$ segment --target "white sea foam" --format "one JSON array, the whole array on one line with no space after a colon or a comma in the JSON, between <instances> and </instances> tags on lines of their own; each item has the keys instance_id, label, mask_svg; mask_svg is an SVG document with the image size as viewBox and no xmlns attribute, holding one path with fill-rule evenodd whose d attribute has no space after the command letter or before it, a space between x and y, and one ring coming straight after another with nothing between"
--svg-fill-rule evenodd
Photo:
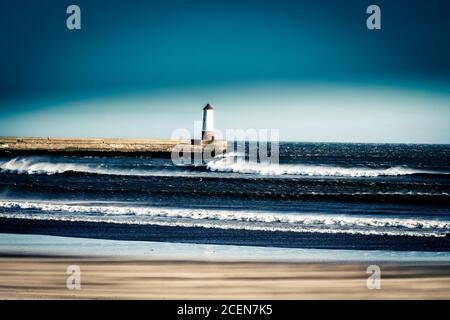
<instances>
[{"instance_id":1,"label":"white sea foam","mask_svg":"<svg viewBox=\"0 0 450 320\"><path fill-rule=\"evenodd\" d=\"M20 174L43 174L52 175L60 173L71 172L89 173L105 175L141 176L158 176L171 175L171 172L145 170L127 169L120 169L108 168L101 164L85 164L65 162L57 163L46 161L45 158L37 157L19 157L0 164L0 170Z\"/></svg>"},{"instance_id":2,"label":"white sea foam","mask_svg":"<svg viewBox=\"0 0 450 320\"><path fill-rule=\"evenodd\" d=\"M145 221L133 219L126 220L110 218L92 217L70 217L46 215L8 214L0 213L0 218L9 218L54 221L81 222L107 223L137 225L152 225L174 227L190 227L213 228L228 230L243 230L258 231L281 232L313 233L328 234L378 235L399 236L426 237L443 237L446 235L438 232L393 231L383 230L369 230L347 229L326 229L310 227L304 228L269 226L252 225L230 224L206 223L167 221Z\"/></svg>"},{"instance_id":3,"label":"white sea foam","mask_svg":"<svg viewBox=\"0 0 450 320\"><path fill-rule=\"evenodd\" d=\"M420 236L443 236L450 231L450 221L444 220L400 218L356 217L339 215L291 214L270 212L217 210L203 209L189 209L154 207L145 207L113 205L89 205L58 203L19 201L0 201L0 208L11 209L37 210L38 214L27 211L18 213L12 210L0 214L0 217L30 219L74 221L84 221L133 224L145 224L190 227L255 230L305 232L359 234L374 234Z\"/></svg>"},{"instance_id":4,"label":"white sea foam","mask_svg":"<svg viewBox=\"0 0 450 320\"><path fill-rule=\"evenodd\" d=\"M382 169L376 169L365 167L347 167L327 166L303 164L280 164L246 161L237 157L231 156L214 159L207 164L207 168L212 171L241 173L265 175L270 176L290 175L313 176L330 176L353 177L366 177L389 176L408 175L420 173L432 173L434 172L421 171L404 167L393 167Z\"/></svg>"},{"instance_id":5,"label":"white sea foam","mask_svg":"<svg viewBox=\"0 0 450 320\"><path fill-rule=\"evenodd\" d=\"M391 176L407 175L421 173L437 173L430 171L424 171L403 167L394 167L383 169L376 169L365 167L346 167L298 164L281 164L259 163L245 161L239 154L231 153L224 156L220 156L207 163L206 167L210 172L225 173L232 173L253 174L265 176L279 176L288 175L311 176L364 177ZM199 172L186 172L166 170L152 170L148 168L138 169L132 168L128 169L116 168L109 168L101 164L88 164L65 162L55 163L41 157L18 157L0 164L0 171L14 172L20 174L44 174L51 175L60 173L71 172L89 173L107 175L142 176L208 176L207 172L203 173Z\"/></svg>"},{"instance_id":6,"label":"white sea foam","mask_svg":"<svg viewBox=\"0 0 450 320\"><path fill-rule=\"evenodd\" d=\"M104 170L100 168L91 167L87 165L80 164L66 163L54 163L43 161L42 162L39 158L28 157L24 158L15 158L1 164L0 167L1 170L15 172L19 173L36 174L51 174L62 173L70 171L79 172L90 172L95 171L95 173L103 173Z\"/></svg>"}]
</instances>

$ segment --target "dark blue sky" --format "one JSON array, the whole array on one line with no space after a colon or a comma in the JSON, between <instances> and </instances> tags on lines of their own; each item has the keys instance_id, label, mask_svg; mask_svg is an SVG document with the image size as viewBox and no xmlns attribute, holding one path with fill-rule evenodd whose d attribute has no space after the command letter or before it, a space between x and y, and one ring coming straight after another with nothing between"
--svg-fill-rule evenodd
<instances>
[{"instance_id":1,"label":"dark blue sky","mask_svg":"<svg viewBox=\"0 0 450 320\"><path fill-rule=\"evenodd\" d=\"M26 135L167 136L174 129L183 125L189 128L205 102L216 104L217 125L223 127L273 127L283 129L281 136L288 140L426 142L450 142L450 136L441 118L449 116L450 76L450 1L364 1L360 0L232 1L99 1L2 0L0 6L0 34L2 41L0 62L0 135ZM382 31L370 31L365 27L366 9L369 4L378 4L382 11ZM70 4L80 5L82 13L82 31L66 30L66 7ZM376 127L356 128L352 123L363 119L377 119ZM291 116L282 118L279 103L286 107ZM247 122L235 121L236 112L245 115ZM392 117L406 114L408 120L392 121ZM410 126L419 125L424 132L412 132ZM355 121L337 117L342 111ZM106 114L110 117L103 127L99 122ZM117 124L125 119L128 124L118 128ZM310 121L321 122L311 127ZM142 114L148 119L141 122Z\"/></svg>"}]
</instances>

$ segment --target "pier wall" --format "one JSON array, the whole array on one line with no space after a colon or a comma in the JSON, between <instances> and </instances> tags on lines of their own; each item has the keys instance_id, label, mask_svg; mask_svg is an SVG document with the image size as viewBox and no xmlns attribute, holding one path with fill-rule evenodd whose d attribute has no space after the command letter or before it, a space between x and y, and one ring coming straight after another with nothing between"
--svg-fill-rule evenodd
<instances>
[{"instance_id":1,"label":"pier wall","mask_svg":"<svg viewBox=\"0 0 450 320\"><path fill-rule=\"evenodd\" d=\"M21 137L0 137L0 154L5 155L43 155L47 154L70 155L87 155L110 156L141 156L170 158L172 152L176 147L194 153L203 153L206 151L213 154L218 154L225 153L227 148L227 142L223 140L209 141L202 141L159 139L126 139L104 138L43 138Z\"/></svg>"}]
</instances>

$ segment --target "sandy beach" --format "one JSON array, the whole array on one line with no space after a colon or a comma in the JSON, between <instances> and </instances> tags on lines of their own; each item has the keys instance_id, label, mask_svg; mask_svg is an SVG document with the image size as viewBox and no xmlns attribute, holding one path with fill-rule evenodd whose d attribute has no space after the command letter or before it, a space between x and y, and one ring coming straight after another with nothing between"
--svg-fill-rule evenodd
<instances>
[{"instance_id":1,"label":"sandy beach","mask_svg":"<svg viewBox=\"0 0 450 320\"><path fill-rule=\"evenodd\" d=\"M16 234L0 234L0 299L306 299L450 299L450 255L445 252L419 252L343 250L327 250L276 248L135 241L125 241ZM368 290L367 285L368 265L379 265L381 273L381 289ZM81 290L69 290L66 283L71 274L67 272L68 266L79 265Z\"/></svg>"},{"instance_id":2,"label":"sandy beach","mask_svg":"<svg viewBox=\"0 0 450 320\"><path fill-rule=\"evenodd\" d=\"M94 258L30 257L4 257L0 257L0 299L7 299L450 299L450 269L448 265L430 264L417 265L409 264L391 264L381 265L382 275L381 290L369 290L366 283L368 275L366 271L367 265L347 263L284 263L238 262L160 261ZM81 290L69 290L66 286L68 265L79 265L81 272Z\"/></svg>"}]
</instances>

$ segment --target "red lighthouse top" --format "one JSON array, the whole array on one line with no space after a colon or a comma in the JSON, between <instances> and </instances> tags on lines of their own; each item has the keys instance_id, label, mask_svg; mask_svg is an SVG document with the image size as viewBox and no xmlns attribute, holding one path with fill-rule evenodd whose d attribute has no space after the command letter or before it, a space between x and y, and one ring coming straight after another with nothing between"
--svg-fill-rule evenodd
<instances>
[{"instance_id":1,"label":"red lighthouse top","mask_svg":"<svg viewBox=\"0 0 450 320\"><path fill-rule=\"evenodd\" d=\"M213 108L209 103L202 109L205 110L213 110Z\"/></svg>"}]
</instances>

